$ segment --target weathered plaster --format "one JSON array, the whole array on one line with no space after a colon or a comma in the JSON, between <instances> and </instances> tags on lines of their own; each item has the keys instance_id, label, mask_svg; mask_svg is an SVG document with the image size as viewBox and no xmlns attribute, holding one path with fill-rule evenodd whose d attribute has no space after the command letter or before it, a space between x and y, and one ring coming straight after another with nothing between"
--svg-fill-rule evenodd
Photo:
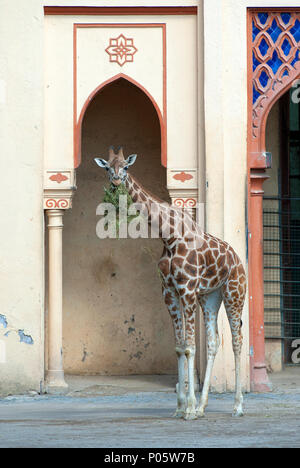
<instances>
[{"instance_id":1,"label":"weathered plaster","mask_svg":"<svg viewBox=\"0 0 300 468\"><path fill-rule=\"evenodd\" d=\"M6 361L0 364L0 393L19 393L29 389L38 390L43 379L43 290L43 212L42 207L43 155L43 10L41 1L33 0L12 2L8 0L0 0L0 76L1 88L0 111L0 145L1 149L0 170L2 175L0 187L0 205L1 219L5 220L0 231L0 246L1 281L0 290L2 316L0 326L1 339L5 346ZM32 341L24 335L31 336L34 344L29 346L24 342L20 343L20 339ZM13 322L15 331L4 336Z\"/></svg>"}]
</instances>

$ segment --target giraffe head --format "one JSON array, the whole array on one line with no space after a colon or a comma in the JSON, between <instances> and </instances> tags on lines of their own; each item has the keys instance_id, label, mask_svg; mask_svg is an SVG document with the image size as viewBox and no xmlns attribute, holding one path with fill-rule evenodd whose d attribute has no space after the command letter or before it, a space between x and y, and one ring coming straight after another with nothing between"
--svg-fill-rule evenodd
<instances>
[{"instance_id":1,"label":"giraffe head","mask_svg":"<svg viewBox=\"0 0 300 468\"><path fill-rule=\"evenodd\" d=\"M123 154L123 149L124 148L120 147L118 152L116 155L112 146L109 149L109 158L107 162L105 159L99 158L94 159L96 163L107 171L110 181L113 185L117 186L126 181L127 175L127 171L129 166L133 165L138 155L134 154L130 155L126 160Z\"/></svg>"}]
</instances>

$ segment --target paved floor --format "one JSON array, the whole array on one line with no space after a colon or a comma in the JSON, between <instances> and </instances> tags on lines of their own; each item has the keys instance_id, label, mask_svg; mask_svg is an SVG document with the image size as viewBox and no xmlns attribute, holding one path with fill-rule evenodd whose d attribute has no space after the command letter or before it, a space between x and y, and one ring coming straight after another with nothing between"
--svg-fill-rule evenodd
<instances>
[{"instance_id":1,"label":"paved floor","mask_svg":"<svg viewBox=\"0 0 300 468\"><path fill-rule=\"evenodd\" d=\"M300 368L271 375L275 390L269 394L245 394L245 405L246 415L242 418L232 418L233 394L210 395L206 418L194 421L179 420L171 418L176 405L176 396L174 390L175 377L156 376L124 377L113 378L105 377L67 377L70 388L68 395L62 396L39 395L8 397L0 400L0 447L94 447L117 448L186 448L209 447L300 447Z\"/></svg>"}]
</instances>

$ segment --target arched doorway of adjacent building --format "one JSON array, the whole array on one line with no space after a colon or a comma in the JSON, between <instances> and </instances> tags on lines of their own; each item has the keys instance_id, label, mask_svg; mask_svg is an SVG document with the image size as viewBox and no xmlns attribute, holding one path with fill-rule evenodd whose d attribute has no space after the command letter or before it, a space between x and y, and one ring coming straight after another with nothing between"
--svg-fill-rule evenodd
<instances>
[{"instance_id":1,"label":"arched doorway of adjacent building","mask_svg":"<svg viewBox=\"0 0 300 468\"><path fill-rule=\"evenodd\" d=\"M96 208L103 198L103 186L108 184L106 173L95 164L93 158L97 156L107 158L109 145L123 145L125 156L137 152L138 158L131 171L143 185L164 200L169 201L166 185L166 170L161 164L161 124L156 108L142 89L124 78L119 78L99 89L87 107L82 122L81 163L77 171L77 189L73 202L73 209L65 214L63 237L64 246L63 259L64 290L63 319L64 372L71 374L127 375L132 374L176 374L176 360L172 326L162 298L157 263L162 251L162 245L160 239L110 239L100 240L96 235L96 224L99 219L96 215Z\"/></svg>"},{"instance_id":2,"label":"arched doorway of adjacent building","mask_svg":"<svg viewBox=\"0 0 300 468\"><path fill-rule=\"evenodd\" d=\"M264 193L263 184L270 177L266 171L270 164L270 160L266 145L266 128L268 117L275 103L292 87L300 73L300 58L298 46L299 41L300 13L299 9L258 9L248 9L248 179L248 236L249 258L249 302L250 324L250 351L251 389L255 391L268 391L270 387L265 359L265 330L264 259L263 244L264 240L263 219L263 197ZM279 299L283 296L279 291ZM277 267L282 270L279 262Z\"/></svg>"}]
</instances>

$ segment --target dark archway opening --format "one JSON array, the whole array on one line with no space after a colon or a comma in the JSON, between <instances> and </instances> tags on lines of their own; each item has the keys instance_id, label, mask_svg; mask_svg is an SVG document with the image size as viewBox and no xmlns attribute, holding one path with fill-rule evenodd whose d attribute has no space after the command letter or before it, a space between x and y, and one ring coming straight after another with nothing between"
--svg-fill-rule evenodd
<instances>
[{"instance_id":1,"label":"dark archway opening","mask_svg":"<svg viewBox=\"0 0 300 468\"><path fill-rule=\"evenodd\" d=\"M266 145L267 151L272 151L273 163L270 180L265 183L264 210L264 267L266 355L272 370L280 370L281 364L290 365L299 364L295 354L298 339L300 344L300 106L297 98L299 93L295 93L295 89L291 88L276 102L269 115L266 131Z\"/></svg>"}]
</instances>

